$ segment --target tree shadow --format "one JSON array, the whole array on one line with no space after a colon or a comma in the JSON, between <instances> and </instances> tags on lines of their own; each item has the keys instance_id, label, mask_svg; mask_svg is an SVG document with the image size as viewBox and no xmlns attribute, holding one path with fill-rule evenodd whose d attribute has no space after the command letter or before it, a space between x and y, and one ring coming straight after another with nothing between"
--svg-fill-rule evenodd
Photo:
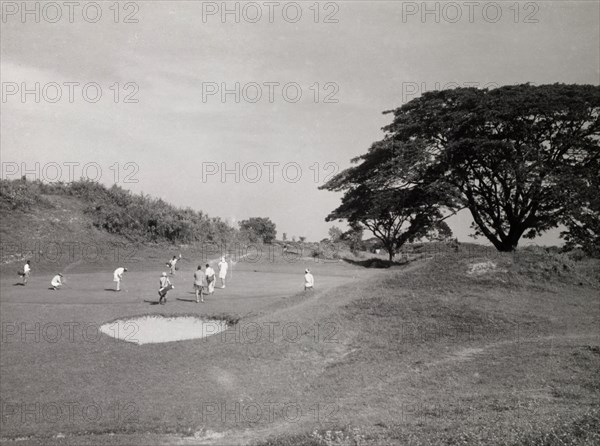
<instances>
[{"instance_id":1,"label":"tree shadow","mask_svg":"<svg viewBox=\"0 0 600 446\"><path fill-rule=\"evenodd\" d=\"M393 266L400 266L408 264L409 262L408 260L400 262L395 261L391 261L377 258L371 258L363 260L355 260L348 258L343 258L344 261L356 266L367 268L371 268L382 269L389 268Z\"/></svg>"}]
</instances>

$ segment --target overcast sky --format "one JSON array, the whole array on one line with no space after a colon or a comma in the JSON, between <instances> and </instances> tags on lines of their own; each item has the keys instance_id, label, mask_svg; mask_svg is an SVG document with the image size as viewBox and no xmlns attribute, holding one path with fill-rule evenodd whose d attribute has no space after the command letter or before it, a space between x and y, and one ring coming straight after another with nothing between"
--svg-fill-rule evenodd
<instances>
[{"instance_id":1,"label":"overcast sky","mask_svg":"<svg viewBox=\"0 0 600 446\"><path fill-rule=\"evenodd\" d=\"M69 180L69 164L75 176L98 177L97 166L101 169L100 181L162 198L178 206L187 206L230 221L266 215L276 222L279 238L283 232L317 241L327 236L326 215L337 206L341 195L316 189L333 173L350 166L350 159L365 152L372 142L382 138L381 128L391 120L380 112L395 108L426 90L455 85L491 86L529 82L540 84L557 82L599 84L600 13L598 1L497 2L429 2L427 12L421 2L321 2L227 3L233 13L222 16L222 2L148 1L121 3L118 11L111 2L80 2L71 10L62 1L49 6L29 2L30 13L23 16L22 2L2 2L1 67L2 88L1 131L2 177L14 179L40 163L39 173L29 174L47 179ZM450 221L458 240L468 240L470 217L467 213ZM552 242L551 235L537 242ZM33 91L23 97L23 87ZM230 93L221 95L224 86Z\"/></svg>"}]
</instances>

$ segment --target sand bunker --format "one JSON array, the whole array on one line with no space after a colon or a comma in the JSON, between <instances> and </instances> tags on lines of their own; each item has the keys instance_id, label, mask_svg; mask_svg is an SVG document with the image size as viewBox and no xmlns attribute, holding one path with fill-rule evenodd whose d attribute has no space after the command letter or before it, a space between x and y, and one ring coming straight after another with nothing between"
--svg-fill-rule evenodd
<instances>
[{"instance_id":1,"label":"sand bunker","mask_svg":"<svg viewBox=\"0 0 600 446\"><path fill-rule=\"evenodd\" d=\"M160 316L144 316L137 318L118 320L104 324L100 327L100 331L105 334L120 340L137 344L161 343L203 338L219 333L227 329L227 322L222 320L205 320L191 316L174 316L170 317Z\"/></svg>"}]
</instances>

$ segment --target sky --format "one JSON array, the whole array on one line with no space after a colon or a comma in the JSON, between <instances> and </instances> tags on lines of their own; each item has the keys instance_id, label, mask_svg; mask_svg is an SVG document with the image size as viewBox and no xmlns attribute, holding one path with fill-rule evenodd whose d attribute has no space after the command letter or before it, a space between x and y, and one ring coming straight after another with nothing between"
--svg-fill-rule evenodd
<instances>
[{"instance_id":1,"label":"sky","mask_svg":"<svg viewBox=\"0 0 600 446\"><path fill-rule=\"evenodd\" d=\"M535 84L559 83L600 84L600 1L491 2L405 2L399 1L287 2L115 1L83 2L2 2L0 37L0 75L2 82L0 137L2 178L17 178L23 175L48 181L67 181L84 177L161 198L180 207L190 207L234 224L249 217L269 217L276 224L279 238L284 233L314 241L322 239L333 224L324 219L340 203L341 194L317 189L334 174L351 166L350 159L366 152L383 134L381 130L392 118L382 112L396 108L428 90L458 86L491 87L529 82ZM459 241L470 241L470 214L463 212L448 221ZM532 242L540 244L557 243L556 230Z\"/></svg>"}]
</instances>

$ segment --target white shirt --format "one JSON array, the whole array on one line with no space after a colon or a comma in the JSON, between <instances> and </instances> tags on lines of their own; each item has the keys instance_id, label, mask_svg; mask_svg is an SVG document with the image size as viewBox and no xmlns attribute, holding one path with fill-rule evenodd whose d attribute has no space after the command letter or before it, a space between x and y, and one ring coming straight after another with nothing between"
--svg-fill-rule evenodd
<instances>
[{"instance_id":1,"label":"white shirt","mask_svg":"<svg viewBox=\"0 0 600 446\"><path fill-rule=\"evenodd\" d=\"M51 285L55 287L58 286L62 285L62 283L60 275L55 275L51 282Z\"/></svg>"},{"instance_id":2,"label":"white shirt","mask_svg":"<svg viewBox=\"0 0 600 446\"><path fill-rule=\"evenodd\" d=\"M124 268L122 267L118 267L114 272L114 277L120 279L121 279L124 272Z\"/></svg>"},{"instance_id":3,"label":"white shirt","mask_svg":"<svg viewBox=\"0 0 600 446\"><path fill-rule=\"evenodd\" d=\"M211 277L215 275L215 272L213 268L209 266L209 267L206 268L205 272L205 276L207 277Z\"/></svg>"},{"instance_id":4,"label":"white shirt","mask_svg":"<svg viewBox=\"0 0 600 446\"><path fill-rule=\"evenodd\" d=\"M306 273L304 276L305 281L305 285L306 287L310 287L314 286L314 278L312 274L310 273Z\"/></svg>"},{"instance_id":5,"label":"white shirt","mask_svg":"<svg viewBox=\"0 0 600 446\"><path fill-rule=\"evenodd\" d=\"M228 268L228 264L226 261L222 261L218 264L219 268L219 276L221 277L225 277L227 273Z\"/></svg>"},{"instance_id":6,"label":"white shirt","mask_svg":"<svg viewBox=\"0 0 600 446\"><path fill-rule=\"evenodd\" d=\"M26 263L27 264L25 264L23 269L24 273L28 273L32 270L31 269L30 265Z\"/></svg>"}]
</instances>

